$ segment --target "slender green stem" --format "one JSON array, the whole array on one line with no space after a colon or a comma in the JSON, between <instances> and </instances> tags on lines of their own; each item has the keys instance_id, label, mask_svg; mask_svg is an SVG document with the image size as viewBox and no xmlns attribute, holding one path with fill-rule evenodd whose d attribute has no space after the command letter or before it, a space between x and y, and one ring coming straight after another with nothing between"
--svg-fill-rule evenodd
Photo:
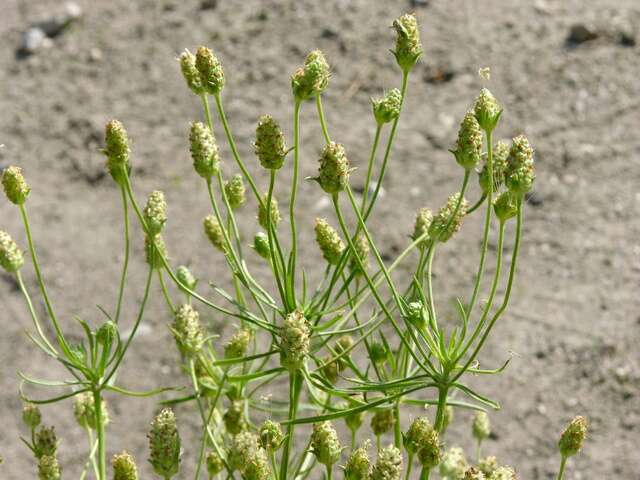
<instances>
[{"instance_id":1,"label":"slender green stem","mask_svg":"<svg viewBox=\"0 0 640 480\"><path fill-rule=\"evenodd\" d=\"M325 118L322 103L321 96L319 93L316 97L316 104L320 123L325 141L327 144L331 143L330 135L329 135Z\"/></svg>"},{"instance_id":2,"label":"slender green stem","mask_svg":"<svg viewBox=\"0 0 640 480\"><path fill-rule=\"evenodd\" d=\"M16 273L16 278L17 280L26 302L35 327L37 332L40 337L45 343L47 347L51 350L51 354L56 355L57 351L49 341L43 331L32 303L32 301L24 283L19 269Z\"/></svg>"},{"instance_id":3,"label":"slender green stem","mask_svg":"<svg viewBox=\"0 0 640 480\"><path fill-rule=\"evenodd\" d=\"M395 419L394 426L394 439L395 447L399 449L402 447L402 433L401 428L400 405L400 398L398 398L395 403L394 408L394 415Z\"/></svg>"},{"instance_id":4,"label":"slender green stem","mask_svg":"<svg viewBox=\"0 0 640 480\"><path fill-rule=\"evenodd\" d=\"M289 422L287 428L287 434L281 460L280 471L280 480L287 480L287 475L290 453L293 442L295 423L292 422L296 419L301 387L302 376L298 371L289 373L289 413L288 418Z\"/></svg>"},{"instance_id":5,"label":"slender green stem","mask_svg":"<svg viewBox=\"0 0 640 480\"><path fill-rule=\"evenodd\" d=\"M92 432L90 428L86 427L85 429L87 433L88 442L89 446L89 454L82 471L80 476L80 480L84 480L90 465L93 467L94 475L96 479L99 478L98 466L95 461L95 454L98 447L98 442L94 441Z\"/></svg>"},{"instance_id":6,"label":"slender green stem","mask_svg":"<svg viewBox=\"0 0 640 480\"><path fill-rule=\"evenodd\" d=\"M476 452L476 461L479 462L481 458L481 445L482 441L480 439L477 441Z\"/></svg>"},{"instance_id":7,"label":"slender green stem","mask_svg":"<svg viewBox=\"0 0 640 480\"><path fill-rule=\"evenodd\" d=\"M164 298L172 314L176 312L176 309L170 297L170 295L167 288L163 278L162 270L158 270L157 272L159 281L163 295Z\"/></svg>"},{"instance_id":8,"label":"slender green stem","mask_svg":"<svg viewBox=\"0 0 640 480\"><path fill-rule=\"evenodd\" d=\"M408 453L407 464L406 472L405 476L405 480L409 480L412 471L414 454L412 453Z\"/></svg>"},{"instance_id":9,"label":"slender green stem","mask_svg":"<svg viewBox=\"0 0 640 480\"><path fill-rule=\"evenodd\" d=\"M562 480L564 476L564 472L566 464L567 459L568 458L563 456L561 460L560 466L557 478L557 480Z\"/></svg>"},{"instance_id":10,"label":"slender green stem","mask_svg":"<svg viewBox=\"0 0 640 480\"><path fill-rule=\"evenodd\" d=\"M430 469L426 467L423 467L421 471L420 478L420 480L429 480L430 474Z\"/></svg>"},{"instance_id":11,"label":"slender green stem","mask_svg":"<svg viewBox=\"0 0 640 480\"><path fill-rule=\"evenodd\" d=\"M100 389L95 389L93 390L96 427L98 446L98 480L106 480L106 444L105 427L102 412L102 398Z\"/></svg>"},{"instance_id":12,"label":"slender green stem","mask_svg":"<svg viewBox=\"0 0 640 480\"><path fill-rule=\"evenodd\" d=\"M128 203L125 189L122 185L120 189L122 198L123 214L124 238L124 257L122 271L119 288L116 311L114 320L117 325L119 321L123 299L130 252L129 227Z\"/></svg>"},{"instance_id":13,"label":"slender green stem","mask_svg":"<svg viewBox=\"0 0 640 480\"><path fill-rule=\"evenodd\" d=\"M368 163L366 178L363 191L361 207L361 212L364 213L367 203L368 197L372 176L376 153L380 138L382 129L382 124L377 123L372 147L371 152Z\"/></svg>"},{"instance_id":14,"label":"slender green stem","mask_svg":"<svg viewBox=\"0 0 640 480\"><path fill-rule=\"evenodd\" d=\"M444 426L444 420L448 390L448 386L441 386L439 389L439 393L437 409L435 424L435 428L438 433L442 433Z\"/></svg>"},{"instance_id":15,"label":"slender green stem","mask_svg":"<svg viewBox=\"0 0 640 480\"><path fill-rule=\"evenodd\" d=\"M282 254L280 250L276 251L276 237L275 226L272 221L271 214L272 212L270 206L272 201L276 175L276 170L270 170L270 176L269 187L267 195L267 232L271 259L277 286L283 303L286 305L287 301L285 281L286 273L286 268Z\"/></svg>"},{"instance_id":16,"label":"slender green stem","mask_svg":"<svg viewBox=\"0 0 640 480\"><path fill-rule=\"evenodd\" d=\"M297 195L299 168L300 140L300 132L299 119L301 102L296 100L294 107L294 150L293 171L291 191L289 205L289 211L291 234L291 249L289 261L288 276L290 286L290 290L294 296L293 301L295 302L295 280L297 253L297 230L295 216L295 207Z\"/></svg>"},{"instance_id":17,"label":"slender green stem","mask_svg":"<svg viewBox=\"0 0 640 480\"><path fill-rule=\"evenodd\" d=\"M326 465L326 469L327 473L326 478L328 480L332 480L332 466L330 465Z\"/></svg>"}]
</instances>

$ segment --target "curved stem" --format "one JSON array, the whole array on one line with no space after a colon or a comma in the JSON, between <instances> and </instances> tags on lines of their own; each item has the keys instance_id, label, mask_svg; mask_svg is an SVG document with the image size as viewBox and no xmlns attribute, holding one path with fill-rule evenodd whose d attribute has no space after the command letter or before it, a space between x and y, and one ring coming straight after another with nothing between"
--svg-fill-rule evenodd
<instances>
[{"instance_id":1,"label":"curved stem","mask_svg":"<svg viewBox=\"0 0 640 480\"><path fill-rule=\"evenodd\" d=\"M295 423L292 422L296 419L298 405L300 394L302 377L300 373L296 371L289 374L289 409L287 434L281 460L280 471L280 480L286 480L288 468L290 452L293 442Z\"/></svg>"},{"instance_id":2,"label":"curved stem","mask_svg":"<svg viewBox=\"0 0 640 480\"><path fill-rule=\"evenodd\" d=\"M412 471L413 463L413 457L414 457L413 453L408 453L407 466L405 477L405 480L409 480Z\"/></svg>"},{"instance_id":3,"label":"curved stem","mask_svg":"<svg viewBox=\"0 0 640 480\"><path fill-rule=\"evenodd\" d=\"M163 278L162 270L158 270L157 272L159 281L163 295L164 298L172 314L176 313L176 309L170 297L170 295L167 288Z\"/></svg>"},{"instance_id":4,"label":"curved stem","mask_svg":"<svg viewBox=\"0 0 640 480\"><path fill-rule=\"evenodd\" d=\"M382 129L382 124L377 124L373 142L373 144L368 164L365 183L363 191L361 206L361 212L364 213L368 198L369 190L371 182L373 170L373 165L375 161L375 157Z\"/></svg>"},{"instance_id":5,"label":"curved stem","mask_svg":"<svg viewBox=\"0 0 640 480\"><path fill-rule=\"evenodd\" d=\"M565 457L563 456L561 460L560 468L558 473L557 480L562 480L564 475L565 466L566 466L567 457Z\"/></svg>"},{"instance_id":6,"label":"curved stem","mask_svg":"<svg viewBox=\"0 0 640 480\"><path fill-rule=\"evenodd\" d=\"M329 135L326 122L322 105L321 96L319 93L316 97L316 104L320 123L325 141L327 144L331 143L330 135Z\"/></svg>"},{"instance_id":7,"label":"curved stem","mask_svg":"<svg viewBox=\"0 0 640 480\"><path fill-rule=\"evenodd\" d=\"M128 205L125 188L121 186L121 193L123 209L124 240L124 254L123 267L120 282L117 304L115 316L114 320L117 325L119 321L124 293L130 250Z\"/></svg>"},{"instance_id":8,"label":"curved stem","mask_svg":"<svg viewBox=\"0 0 640 480\"><path fill-rule=\"evenodd\" d=\"M106 480L106 444L105 427L102 412L102 398L100 389L93 389L94 405L98 447L98 474L99 472L98 480Z\"/></svg>"},{"instance_id":9,"label":"curved stem","mask_svg":"<svg viewBox=\"0 0 640 480\"><path fill-rule=\"evenodd\" d=\"M297 253L297 231L295 217L295 206L297 195L297 189L299 169L300 132L299 125L299 118L301 103L296 101L294 107L294 150L293 171L291 191L289 206L289 212L291 232L291 251L289 259L288 277L291 291L293 296L293 300L295 303L295 280Z\"/></svg>"},{"instance_id":10,"label":"curved stem","mask_svg":"<svg viewBox=\"0 0 640 480\"><path fill-rule=\"evenodd\" d=\"M45 335L42 329L36 313L32 303L32 301L24 284L20 271L18 270L16 273L16 278L18 282L20 288L24 296L31 316L35 327L37 332L40 337L45 343L47 347L51 350L51 354L56 355L57 352L53 346L49 341Z\"/></svg>"},{"instance_id":11,"label":"curved stem","mask_svg":"<svg viewBox=\"0 0 640 480\"><path fill-rule=\"evenodd\" d=\"M402 445L402 435L401 426L400 407L399 409L400 402L400 398L398 398L395 403L394 408L394 414L395 418L394 427L394 442L396 448L401 449Z\"/></svg>"},{"instance_id":12,"label":"curved stem","mask_svg":"<svg viewBox=\"0 0 640 480\"><path fill-rule=\"evenodd\" d=\"M437 409L435 424L435 428L438 433L442 433L444 426L444 420L448 391L448 387L439 387L439 393Z\"/></svg>"}]
</instances>

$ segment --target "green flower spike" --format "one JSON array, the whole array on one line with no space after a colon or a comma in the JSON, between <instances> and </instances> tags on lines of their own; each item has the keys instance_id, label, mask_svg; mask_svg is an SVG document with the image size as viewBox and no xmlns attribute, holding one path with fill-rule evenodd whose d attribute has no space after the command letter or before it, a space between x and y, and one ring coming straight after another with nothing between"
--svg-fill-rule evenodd
<instances>
[{"instance_id":1,"label":"green flower spike","mask_svg":"<svg viewBox=\"0 0 640 480\"><path fill-rule=\"evenodd\" d=\"M209 215L203 220L203 225L204 231L211 244L217 249L224 253L227 253L227 248L224 235L223 228L219 223L215 216Z\"/></svg>"},{"instance_id":2,"label":"green flower spike","mask_svg":"<svg viewBox=\"0 0 640 480\"><path fill-rule=\"evenodd\" d=\"M433 220L429 228L429 233L431 237L443 243L447 241L460 229L463 219L466 214L468 207L468 201L463 197L457 212L456 209L461 194L457 193L450 196L445 206L443 206Z\"/></svg>"},{"instance_id":3,"label":"green flower spike","mask_svg":"<svg viewBox=\"0 0 640 480\"><path fill-rule=\"evenodd\" d=\"M402 102L402 96L400 90L396 89L392 89L379 99L372 99L373 111L374 117L378 125L382 125L390 122L396 119L400 113Z\"/></svg>"},{"instance_id":4,"label":"green flower spike","mask_svg":"<svg viewBox=\"0 0 640 480\"><path fill-rule=\"evenodd\" d=\"M257 448L249 458L246 466L243 472L243 480L269 480L271 477L271 471L265 450L262 448Z\"/></svg>"},{"instance_id":5,"label":"green flower spike","mask_svg":"<svg viewBox=\"0 0 640 480\"><path fill-rule=\"evenodd\" d=\"M93 430L97 429L96 419L95 398L91 392L85 392L75 396L74 411L74 415L79 425L84 428L89 428ZM102 398L102 406L101 417L104 427L109 423L109 418L105 400Z\"/></svg>"},{"instance_id":6,"label":"green flower spike","mask_svg":"<svg viewBox=\"0 0 640 480\"><path fill-rule=\"evenodd\" d=\"M322 361L324 364L322 371L326 379L330 384L334 385L338 381L339 375L339 371L338 362L334 361L331 361L333 355L329 355L325 356Z\"/></svg>"},{"instance_id":7,"label":"green flower spike","mask_svg":"<svg viewBox=\"0 0 640 480\"><path fill-rule=\"evenodd\" d=\"M150 452L149 460L156 474L165 479L169 479L177 474L180 466L181 446L179 433L177 429L176 418L173 412L170 408L165 408L157 415L151 423L151 428L148 435Z\"/></svg>"},{"instance_id":8,"label":"green flower spike","mask_svg":"<svg viewBox=\"0 0 640 480\"><path fill-rule=\"evenodd\" d=\"M277 451L281 446L284 439L283 433L281 429L280 424L268 419L262 423L259 431L260 439L260 443L263 448L268 451Z\"/></svg>"},{"instance_id":9,"label":"green flower spike","mask_svg":"<svg viewBox=\"0 0 640 480\"><path fill-rule=\"evenodd\" d=\"M516 480L516 473L511 467L507 466L503 466L497 468L492 474L488 476L488 480Z\"/></svg>"},{"instance_id":10,"label":"green flower spike","mask_svg":"<svg viewBox=\"0 0 640 480\"><path fill-rule=\"evenodd\" d=\"M224 186L226 195L228 199L230 205L232 209L236 209L246 202L246 198L245 193L246 191L242 175L236 173L230 180L226 182Z\"/></svg>"},{"instance_id":11,"label":"green flower spike","mask_svg":"<svg viewBox=\"0 0 640 480\"><path fill-rule=\"evenodd\" d=\"M349 178L349 161L346 155L344 147L340 144L331 141L324 149L319 160L319 175L316 179L324 191L330 194L335 194L344 190L348 184Z\"/></svg>"},{"instance_id":12,"label":"green flower spike","mask_svg":"<svg viewBox=\"0 0 640 480\"><path fill-rule=\"evenodd\" d=\"M42 426L36 431L34 438L34 455L39 459L45 456L55 456L58 445L58 440L53 426L51 427Z\"/></svg>"},{"instance_id":13,"label":"green flower spike","mask_svg":"<svg viewBox=\"0 0 640 480\"><path fill-rule=\"evenodd\" d=\"M150 235L155 235L161 232L167 220L167 216L166 212L167 206L164 195L162 191L156 190L151 193L148 198L147 203L143 211L143 215Z\"/></svg>"},{"instance_id":14,"label":"green flower spike","mask_svg":"<svg viewBox=\"0 0 640 480\"><path fill-rule=\"evenodd\" d=\"M180 55L179 60L181 70L186 83L190 90L197 95L200 95L205 92L200 75L196 66L196 58L190 51L185 49L185 51Z\"/></svg>"},{"instance_id":15,"label":"green flower spike","mask_svg":"<svg viewBox=\"0 0 640 480\"><path fill-rule=\"evenodd\" d=\"M424 439L424 443L422 444L422 448L418 450L418 459L423 468L430 470L436 467L440 462L442 458L442 455L438 432L433 428L428 431Z\"/></svg>"},{"instance_id":16,"label":"green flower spike","mask_svg":"<svg viewBox=\"0 0 640 480\"><path fill-rule=\"evenodd\" d=\"M493 161L492 170L494 182L493 190L494 194L504 182L505 178L505 174L507 167L507 161L510 147L505 141L498 141L494 147L492 159ZM487 194L489 189L489 174L486 162L479 174L478 178L480 187L485 194Z\"/></svg>"},{"instance_id":17,"label":"green flower spike","mask_svg":"<svg viewBox=\"0 0 640 480\"><path fill-rule=\"evenodd\" d=\"M264 232L258 232L255 236L253 246L254 250L263 258L268 260L270 257L270 249L268 237Z\"/></svg>"},{"instance_id":18,"label":"green flower spike","mask_svg":"<svg viewBox=\"0 0 640 480\"><path fill-rule=\"evenodd\" d=\"M22 252L9 234L3 231L0 231L0 266L9 273L15 273L24 265L24 257Z\"/></svg>"},{"instance_id":19,"label":"green flower spike","mask_svg":"<svg viewBox=\"0 0 640 480\"><path fill-rule=\"evenodd\" d=\"M40 425L41 421L41 413L37 405L30 403L25 403L23 407L22 418L25 425L31 429L34 429Z\"/></svg>"},{"instance_id":20,"label":"green flower spike","mask_svg":"<svg viewBox=\"0 0 640 480\"><path fill-rule=\"evenodd\" d=\"M384 434L392 430L396 421L393 409L376 410L371 419L371 423L370 423L373 433L377 436Z\"/></svg>"},{"instance_id":21,"label":"green flower spike","mask_svg":"<svg viewBox=\"0 0 640 480\"><path fill-rule=\"evenodd\" d=\"M339 461L342 449L335 429L329 421L313 424L313 431L311 437L311 450L316 457L318 462L329 467Z\"/></svg>"},{"instance_id":22,"label":"green flower spike","mask_svg":"<svg viewBox=\"0 0 640 480\"><path fill-rule=\"evenodd\" d=\"M382 449L379 453L376 463L373 467L371 476L371 480L399 480L401 477L403 462L402 455L399 449L392 445L389 446Z\"/></svg>"},{"instance_id":23,"label":"green flower spike","mask_svg":"<svg viewBox=\"0 0 640 480\"><path fill-rule=\"evenodd\" d=\"M256 131L256 139L254 145L254 150L263 168L271 170L277 170L282 167L286 154L286 148L284 136L278 123L269 115L264 115L260 117Z\"/></svg>"},{"instance_id":24,"label":"green flower spike","mask_svg":"<svg viewBox=\"0 0 640 480\"><path fill-rule=\"evenodd\" d=\"M486 477L491 478L491 475L497 470L499 466L497 460L495 456L487 456L487 457L480 459L478 463L478 468L483 472Z\"/></svg>"},{"instance_id":25,"label":"green flower spike","mask_svg":"<svg viewBox=\"0 0 640 480\"><path fill-rule=\"evenodd\" d=\"M137 467L134 459L132 455L125 451L121 453L114 455L112 459L112 466L114 475L112 480L138 480Z\"/></svg>"},{"instance_id":26,"label":"green flower spike","mask_svg":"<svg viewBox=\"0 0 640 480\"><path fill-rule=\"evenodd\" d=\"M177 342L178 348L183 355L188 356L195 356L201 349L205 339L204 331L199 319L199 314L190 304L184 304L176 310L174 321L171 327L172 332Z\"/></svg>"},{"instance_id":27,"label":"green flower spike","mask_svg":"<svg viewBox=\"0 0 640 480\"><path fill-rule=\"evenodd\" d=\"M475 414L472 425L472 432L474 437L479 443L488 438L491 432L490 421L488 415L484 412L480 411Z\"/></svg>"},{"instance_id":28,"label":"green flower spike","mask_svg":"<svg viewBox=\"0 0 640 480\"><path fill-rule=\"evenodd\" d=\"M253 433L247 431L243 431L234 437L228 453L228 464L232 471L238 471L243 472L251 459L253 458L260 447L258 437Z\"/></svg>"},{"instance_id":29,"label":"green flower spike","mask_svg":"<svg viewBox=\"0 0 640 480\"><path fill-rule=\"evenodd\" d=\"M202 46L196 51L195 66L200 75L201 84L205 92L214 95L219 94L223 88L225 83L225 78L221 63L211 50L206 47Z\"/></svg>"},{"instance_id":30,"label":"green flower spike","mask_svg":"<svg viewBox=\"0 0 640 480\"><path fill-rule=\"evenodd\" d=\"M61 480L61 468L55 455L44 455L39 459L38 466L38 476L39 480Z\"/></svg>"},{"instance_id":31,"label":"green flower spike","mask_svg":"<svg viewBox=\"0 0 640 480\"><path fill-rule=\"evenodd\" d=\"M247 425L244 416L244 404L240 401L233 401L229 406L223 415L223 419L227 432L232 435L236 435L247 429Z\"/></svg>"},{"instance_id":32,"label":"green flower spike","mask_svg":"<svg viewBox=\"0 0 640 480\"><path fill-rule=\"evenodd\" d=\"M465 473L463 479L466 480L486 480L486 479L484 475L481 471L474 467L470 467Z\"/></svg>"},{"instance_id":33,"label":"green flower spike","mask_svg":"<svg viewBox=\"0 0 640 480\"><path fill-rule=\"evenodd\" d=\"M365 414L363 410L359 412L350 414L345 416L344 419L345 423L349 430L353 432L357 432L362 425ZM364 402L364 397L360 394L355 394L350 401L351 405L348 406L348 408L352 408Z\"/></svg>"},{"instance_id":34,"label":"green flower spike","mask_svg":"<svg viewBox=\"0 0 640 480\"><path fill-rule=\"evenodd\" d=\"M587 421L585 417L577 416L568 424L559 441L558 446L561 454L563 458L567 458L576 454L581 450L587 433Z\"/></svg>"},{"instance_id":35,"label":"green flower spike","mask_svg":"<svg viewBox=\"0 0 640 480\"><path fill-rule=\"evenodd\" d=\"M309 352L310 344L310 337L311 333L308 321L300 310L295 310L286 317L284 324L281 330L280 353L281 365L286 368L291 372L296 371L303 367L304 363Z\"/></svg>"},{"instance_id":36,"label":"green flower spike","mask_svg":"<svg viewBox=\"0 0 640 480\"><path fill-rule=\"evenodd\" d=\"M482 144L483 139L482 132L473 112L467 112L463 120L460 125L457 142L456 149L452 151L458 163L466 170L470 170L476 166L480 160L481 156Z\"/></svg>"},{"instance_id":37,"label":"green flower spike","mask_svg":"<svg viewBox=\"0 0 640 480\"><path fill-rule=\"evenodd\" d=\"M480 127L486 132L490 132L494 130L502 113L502 109L493 95L488 89L483 88L476 100L474 107L474 114Z\"/></svg>"},{"instance_id":38,"label":"green flower spike","mask_svg":"<svg viewBox=\"0 0 640 480\"><path fill-rule=\"evenodd\" d=\"M225 358L239 358L245 355L249 346L250 342L253 337L253 333L250 329L244 328L237 331L224 346L224 350Z\"/></svg>"},{"instance_id":39,"label":"green flower spike","mask_svg":"<svg viewBox=\"0 0 640 480\"><path fill-rule=\"evenodd\" d=\"M214 134L207 126L200 122L192 122L189 135L190 145L190 150L194 168L199 175L206 180L210 180L219 170L220 161L217 143Z\"/></svg>"},{"instance_id":40,"label":"green flower spike","mask_svg":"<svg viewBox=\"0 0 640 480\"><path fill-rule=\"evenodd\" d=\"M534 152L527 138L523 135L519 135L513 139L508 158L508 163L505 175L505 182L508 189L513 193L517 195L522 195L531 190L533 183L535 179L534 162L533 156Z\"/></svg>"},{"instance_id":41,"label":"green flower spike","mask_svg":"<svg viewBox=\"0 0 640 480\"><path fill-rule=\"evenodd\" d=\"M308 54L303 67L298 69L292 76L291 83L294 98L299 102L306 100L313 96L319 95L326 89L330 75L330 68L323 53L319 50L314 50Z\"/></svg>"},{"instance_id":42,"label":"green flower spike","mask_svg":"<svg viewBox=\"0 0 640 480\"><path fill-rule=\"evenodd\" d=\"M442 458L439 469L441 477L454 479L458 480L463 478L467 469L468 465L462 449L458 447L453 447L446 451Z\"/></svg>"},{"instance_id":43,"label":"green flower spike","mask_svg":"<svg viewBox=\"0 0 640 480\"><path fill-rule=\"evenodd\" d=\"M268 219L269 214L267 210L267 206L268 194L265 193L263 197L263 204L259 206L258 213L258 222L261 227L268 230ZM281 217L278 205L276 198L272 196L271 200L270 209L270 219L275 228L281 222Z\"/></svg>"},{"instance_id":44,"label":"green flower spike","mask_svg":"<svg viewBox=\"0 0 640 480\"><path fill-rule=\"evenodd\" d=\"M317 218L315 228L316 240L325 260L332 265L337 265L345 248L345 245L336 230L328 224L326 220L321 218Z\"/></svg>"},{"instance_id":45,"label":"green flower spike","mask_svg":"<svg viewBox=\"0 0 640 480\"><path fill-rule=\"evenodd\" d=\"M206 459L206 467L210 478L214 477L224 470L224 464L222 459L216 452L212 451L207 454Z\"/></svg>"},{"instance_id":46,"label":"green flower spike","mask_svg":"<svg viewBox=\"0 0 640 480\"><path fill-rule=\"evenodd\" d=\"M372 468L368 453L367 451L370 445L369 440L366 440L362 446L353 451L350 455L344 468L344 472L345 480L369 480L371 475Z\"/></svg>"},{"instance_id":47,"label":"green flower spike","mask_svg":"<svg viewBox=\"0 0 640 480\"><path fill-rule=\"evenodd\" d=\"M176 271L176 276L181 284L188 288L190 290L194 290L197 284L197 280L186 266L179 266Z\"/></svg>"},{"instance_id":48,"label":"green flower spike","mask_svg":"<svg viewBox=\"0 0 640 480\"><path fill-rule=\"evenodd\" d=\"M130 152L129 139L126 131L120 121L116 120L112 120L106 124L105 131L105 147L102 152L107 156L107 168L114 181L121 186L125 186L125 175L130 174L130 164L129 160Z\"/></svg>"},{"instance_id":49,"label":"green flower spike","mask_svg":"<svg viewBox=\"0 0 640 480\"><path fill-rule=\"evenodd\" d=\"M21 205L25 203L31 190L25 180L20 167L14 166L8 166L2 173L1 181L5 194L9 201L17 205Z\"/></svg>"},{"instance_id":50,"label":"green flower spike","mask_svg":"<svg viewBox=\"0 0 640 480\"><path fill-rule=\"evenodd\" d=\"M355 254L360 260L360 263L358 262L353 254L352 254L350 258L349 265L350 269L357 274L363 273L360 267L361 262L362 266L365 270L368 268L369 262L370 247L367 239L363 232L359 232L355 238L353 242L355 250Z\"/></svg>"},{"instance_id":51,"label":"green flower spike","mask_svg":"<svg viewBox=\"0 0 640 480\"><path fill-rule=\"evenodd\" d=\"M411 237L414 241L419 238L426 234L427 234L418 244L420 248L426 248L429 242L429 237L428 232L430 227L433 220L433 215L430 209L425 207L420 209L417 213L414 225L414 229L413 234Z\"/></svg>"},{"instance_id":52,"label":"green flower spike","mask_svg":"<svg viewBox=\"0 0 640 480\"><path fill-rule=\"evenodd\" d=\"M413 67L423 52L420 40L418 25L416 17L411 14L404 14L392 23L397 35L395 52L393 51L397 62L403 72L408 73Z\"/></svg>"},{"instance_id":53,"label":"green flower spike","mask_svg":"<svg viewBox=\"0 0 640 480\"><path fill-rule=\"evenodd\" d=\"M494 202L494 210L497 217L501 222L505 222L510 219L517 215L517 204L516 199L512 193L508 191L501 194Z\"/></svg>"},{"instance_id":54,"label":"green flower spike","mask_svg":"<svg viewBox=\"0 0 640 480\"><path fill-rule=\"evenodd\" d=\"M161 269L163 266L162 257L167 258L166 246L162 237L159 233L153 237L153 241L150 240L149 236L145 236L145 253L146 261L152 269Z\"/></svg>"}]
</instances>

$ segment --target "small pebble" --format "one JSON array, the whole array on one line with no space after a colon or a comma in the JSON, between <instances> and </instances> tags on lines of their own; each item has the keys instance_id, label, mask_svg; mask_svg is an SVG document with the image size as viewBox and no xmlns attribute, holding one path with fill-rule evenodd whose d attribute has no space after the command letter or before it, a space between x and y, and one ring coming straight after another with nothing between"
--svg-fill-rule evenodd
<instances>
[{"instance_id":1,"label":"small pebble","mask_svg":"<svg viewBox=\"0 0 640 480\"><path fill-rule=\"evenodd\" d=\"M597 32L593 29L588 27L583 24L575 24L571 26L569 33L567 37L567 43L575 45L581 44L589 41L594 40L599 36Z\"/></svg>"}]
</instances>

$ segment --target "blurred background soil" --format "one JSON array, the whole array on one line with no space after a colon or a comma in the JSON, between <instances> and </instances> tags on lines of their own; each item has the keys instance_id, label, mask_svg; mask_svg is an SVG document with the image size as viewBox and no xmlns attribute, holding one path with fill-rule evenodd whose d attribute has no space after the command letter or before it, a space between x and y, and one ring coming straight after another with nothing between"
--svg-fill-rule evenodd
<instances>
[{"instance_id":1,"label":"blurred background soil","mask_svg":"<svg viewBox=\"0 0 640 480\"><path fill-rule=\"evenodd\" d=\"M409 10L419 18L425 53L411 76L408 96L383 193L370 225L386 259L405 248L416 210L424 205L435 209L460 186L461 170L447 151L455 139L458 123L481 87L478 68L491 66L490 87L505 108L497 138L526 134L536 148L537 180L526 209L523 247L512 304L481 356L482 367L493 368L514 357L504 374L470 380L503 405L492 417L495 431L483 450L516 467L522 479L553 479L558 463L556 440L565 423L576 413L590 417L591 433L583 453L571 461L567 479L640 479L640 360L640 220L640 4L635 0L346 1L82 0L70 5L54 0L0 0L0 144L0 166L21 165L33 189L28 205L45 276L65 329L75 338L75 314L95 324L103 319L95 305L113 306L122 258L122 218L119 194L105 171L101 153L103 124L112 117L123 121L133 140L134 185L141 202L152 189L164 189L170 206L166 238L173 262L190 265L204 286L210 278L221 284L227 275L220 255L206 243L199 223L208 210L204 186L192 170L187 141L188 122L201 118L201 104L186 88L175 59L181 50L205 44L214 48L224 64L227 80L224 101L242 154L265 189L265 177L254 160L251 144L258 115L272 113L292 138L289 77L310 49L323 49L334 72L323 101L333 137L345 144L355 168L351 184L360 189L373 132L369 98L399 85L400 76L389 49L393 47L392 19ZM62 372L24 337L30 322L15 281L3 273L0 277L0 429L1 479L35 478L35 464L23 443L18 371L53 379ZM167 324L170 320L156 287L139 335L117 380L131 390L186 384ZM443 310L456 295L469 295L481 240L481 214L467 220L460 235L443 247L436 261L436 287ZM156 406L155 399L110 398L109 455L126 448L137 457L143 478L150 478L145 433ZM66 478L77 478L86 454L86 439L73 418L71 400L43 410L46 422L55 424L62 440L60 455ZM310 270L318 261L312 229L315 216L333 216L328 201L314 183L304 182L298 195L304 261ZM124 325L130 326L142 293L145 271L140 230L134 222L133 255ZM313 175L322 139L312 104L302 112L302 176ZM190 474L196 453L196 419L189 408L178 408L185 449L184 479ZM3 199L0 203L0 227L26 245L17 209ZM469 413L459 412L448 440L469 448ZM215 120L226 175L237 173L219 123ZM207 313L204 319L226 339L233 331L229 319ZM241 212L241 227L248 240L256 230L252 201ZM36 295L36 283L31 268L24 268L28 287ZM28 390L39 398L51 392ZM469 198L478 198L475 181ZM71 12L70 24L58 20ZM45 314L39 296L35 308Z\"/></svg>"}]
</instances>

